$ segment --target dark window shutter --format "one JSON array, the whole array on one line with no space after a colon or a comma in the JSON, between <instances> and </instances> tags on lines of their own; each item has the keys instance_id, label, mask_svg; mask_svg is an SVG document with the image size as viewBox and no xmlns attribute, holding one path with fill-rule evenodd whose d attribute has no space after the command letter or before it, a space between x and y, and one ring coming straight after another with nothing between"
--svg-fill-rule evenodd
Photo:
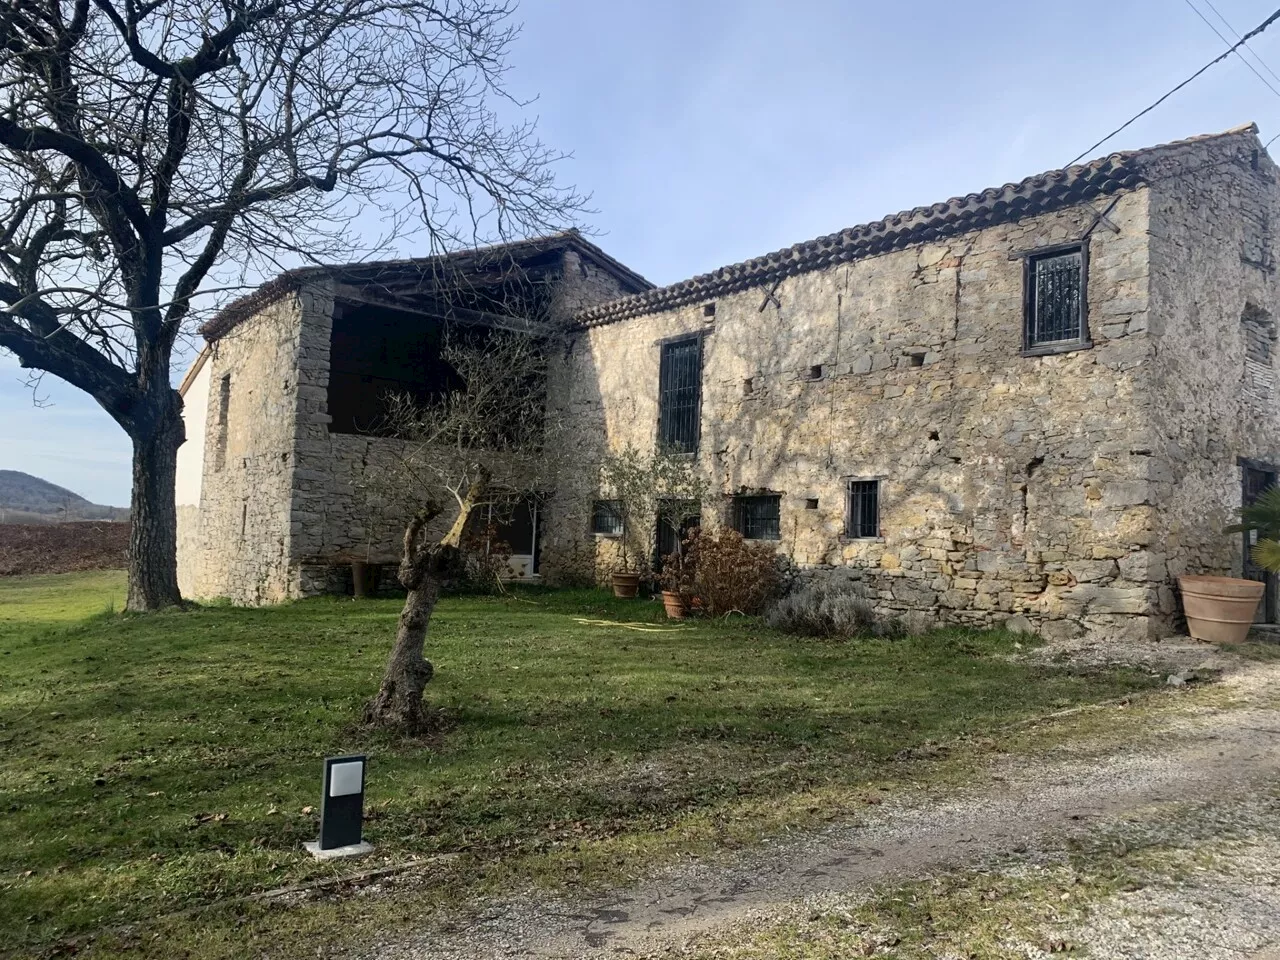
<instances>
[{"instance_id":1,"label":"dark window shutter","mask_svg":"<svg viewBox=\"0 0 1280 960\"><path fill-rule=\"evenodd\" d=\"M701 373L702 361L702 338L699 336L663 344L660 361L659 406L659 443L666 449L687 453L697 453L700 429Z\"/></svg>"}]
</instances>

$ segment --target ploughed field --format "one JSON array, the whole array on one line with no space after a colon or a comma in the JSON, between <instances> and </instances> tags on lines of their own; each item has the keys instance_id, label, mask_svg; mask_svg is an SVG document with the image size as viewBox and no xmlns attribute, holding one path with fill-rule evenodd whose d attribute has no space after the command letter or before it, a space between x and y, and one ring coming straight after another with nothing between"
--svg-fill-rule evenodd
<instances>
[{"instance_id":1,"label":"ploughed field","mask_svg":"<svg viewBox=\"0 0 1280 960\"><path fill-rule=\"evenodd\" d=\"M130 526L128 522L87 521L60 523L0 523L0 576L26 575L112 569L123 567L126 561Z\"/></svg>"},{"instance_id":2,"label":"ploughed field","mask_svg":"<svg viewBox=\"0 0 1280 960\"><path fill-rule=\"evenodd\" d=\"M444 854L414 888L413 910L486 891L612 883L681 856L714 851L846 815L895 785L926 780L948 750L978 741L993 750L1023 720L1151 687L1154 677L1125 669L1086 672L1023 661L1009 634L948 630L902 640L819 641L780 635L749 618L670 624L658 602L617 600L598 591L519 591L507 597L450 597L441 602L427 645L438 672L427 696L441 710L439 731L424 739L402 739L358 727L359 706L375 689L395 628L397 600L321 599L261 610L214 606L142 616L122 616L123 574L100 572L0 579L0 952L44 947L99 931L89 950L195 956L246 956L239 925L276 931L275 950L317 953L306 937L330 938L324 924L350 924L337 915L301 919L305 908L203 910L176 924L165 916L265 890ZM317 834L321 758L350 751L369 754L365 834L378 848L371 860L316 864L301 848Z\"/></svg>"}]
</instances>

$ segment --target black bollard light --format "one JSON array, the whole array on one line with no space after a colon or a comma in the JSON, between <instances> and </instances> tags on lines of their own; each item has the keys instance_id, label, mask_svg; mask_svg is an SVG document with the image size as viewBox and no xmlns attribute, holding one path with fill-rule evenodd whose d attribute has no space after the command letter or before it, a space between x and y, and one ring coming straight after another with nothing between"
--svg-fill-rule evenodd
<instances>
[{"instance_id":1,"label":"black bollard light","mask_svg":"<svg viewBox=\"0 0 1280 960\"><path fill-rule=\"evenodd\" d=\"M362 825L367 757L362 755L325 758L324 764L319 841L305 843L306 847L318 860L359 855L372 851L373 847L362 839Z\"/></svg>"}]
</instances>

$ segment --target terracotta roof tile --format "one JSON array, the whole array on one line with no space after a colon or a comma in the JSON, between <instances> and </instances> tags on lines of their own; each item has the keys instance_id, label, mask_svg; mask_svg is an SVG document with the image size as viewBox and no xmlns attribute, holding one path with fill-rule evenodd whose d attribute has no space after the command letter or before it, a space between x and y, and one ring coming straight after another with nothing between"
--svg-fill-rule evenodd
<instances>
[{"instance_id":1,"label":"terracotta roof tile","mask_svg":"<svg viewBox=\"0 0 1280 960\"><path fill-rule=\"evenodd\" d=\"M802 273L1077 204L1141 185L1145 180L1144 162L1162 151L1224 137L1258 133L1255 125L1249 124L1218 134L1203 135L1154 147L1115 153L1089 162L1043 173L1020 181L901 212L685 280L587 308L575 316L581 326L592 327L732 293Z\"/></svg>"}]
</instances>

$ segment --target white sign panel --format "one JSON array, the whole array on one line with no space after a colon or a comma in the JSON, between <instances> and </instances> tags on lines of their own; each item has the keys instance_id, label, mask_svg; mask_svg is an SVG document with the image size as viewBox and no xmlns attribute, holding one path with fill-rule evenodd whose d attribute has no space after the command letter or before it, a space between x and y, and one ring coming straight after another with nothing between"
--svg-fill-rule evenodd
<instances>
[{"instance_id":1,"label":"white sign panel","mask_svg":"<svg viewBox=\"0 0 1280 960\"><path fill-rule=\"evenodd\" d=\"M363 768L364 764L360 761L333 764L330 768L329 796L333 797L350 795L360 793L362 788Z\"/></svg>"}]
</instances>

